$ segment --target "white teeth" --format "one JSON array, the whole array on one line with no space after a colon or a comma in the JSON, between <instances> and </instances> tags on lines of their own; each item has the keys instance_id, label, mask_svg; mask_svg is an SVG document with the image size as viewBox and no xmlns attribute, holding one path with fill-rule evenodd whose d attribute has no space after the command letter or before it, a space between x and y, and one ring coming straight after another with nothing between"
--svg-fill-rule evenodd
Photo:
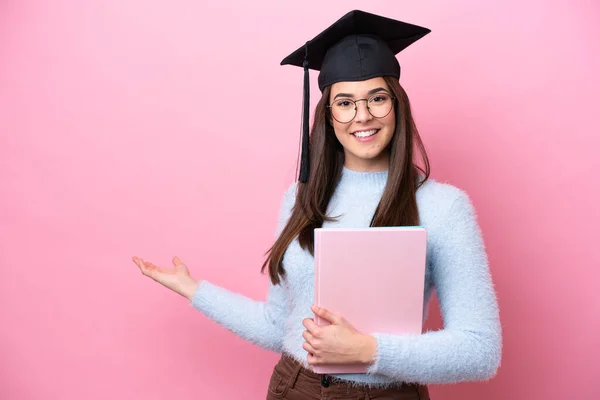
<instances>
[{"instance_id":1,"label":"white teeth","mask_svg":"<svg viewBox=\"0 0 600 400\"><path fill-rule=\"evenodd\" d=\"M368 137L376 133L378 131L375 129L372 130L355 132L353 135L359 138L363 138Z\"/></svg>"}]
</instances>

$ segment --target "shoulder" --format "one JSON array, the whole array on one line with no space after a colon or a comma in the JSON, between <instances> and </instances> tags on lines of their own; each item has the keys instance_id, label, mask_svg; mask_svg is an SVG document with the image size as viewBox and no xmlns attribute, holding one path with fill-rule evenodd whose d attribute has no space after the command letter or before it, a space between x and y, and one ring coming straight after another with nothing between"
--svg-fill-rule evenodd
<instances>
[{"instance_id":1,"label":"shoulder","mask_svg":"<svg viewBox=\"0 0 600 400\"><path fill-rule=\"evenodd\" d=\"M422 204L424 207L447 208L452 206L457 201L468 196L464 190L452 184L438 181L430 177L416 192L417 202Z\"/></svg>"},{"instance_id":2,"label":"shoulder","mask_svg":"<svg viewBox=\"0 0 600 400\"><path fill-rule=\"evenodd\" d=\"M281 198L278 216L277 230L277 234L279 234L287 222L291 215L296 199L297 192L298 186L297 182L291 183L284 192Z\"/></svg>"},{"instance_id":3,"label":"shoulder","mask_svg":"<svg viewBox=\"0 0 600 400\"><path fill-rule=\"evenodd\" d=\"M441 222L447 222L457 216L470 216L475 212L470 198L468 194L465 190L447 182L442 182L429 178L417 191L416 196L420 215L424 225L436 225Z\"/></svg>"},{"instance_id":4,"label":"shoulder","mask_svg":"<svg viewBox=\"0 0 600 400\"><path fill-rule=\"evenodd\" d=\"M284 192L281 201L281 208L284 209L291 209L295 203L297 194L298 187L298 183L296 182L292 182L287 188Z\"/></svg>"}]
</instances>

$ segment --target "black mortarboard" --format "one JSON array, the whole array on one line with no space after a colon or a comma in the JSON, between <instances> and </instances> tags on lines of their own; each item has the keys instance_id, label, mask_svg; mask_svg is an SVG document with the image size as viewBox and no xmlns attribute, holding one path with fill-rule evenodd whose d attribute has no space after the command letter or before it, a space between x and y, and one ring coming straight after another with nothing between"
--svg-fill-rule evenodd
<instances>
[{"instance_id":1,"label":"black mortarboard","mask_svg":"<svg viewBox=\"0 0 600 400\"><path fill-rule=\"evenodd\" d=\"M299 181L307 182L309 171L309 85L308 69L320 71L318 78L319 89L323 91L325 87L340 81L359 81L381 76L400 77L400 66L395 55L430 32L427 28L358 10L353 10L342 17L311 40L281 61L281 65L294 65L304 68L304 85L301 162Z\"/></svg>"}]
</instances>

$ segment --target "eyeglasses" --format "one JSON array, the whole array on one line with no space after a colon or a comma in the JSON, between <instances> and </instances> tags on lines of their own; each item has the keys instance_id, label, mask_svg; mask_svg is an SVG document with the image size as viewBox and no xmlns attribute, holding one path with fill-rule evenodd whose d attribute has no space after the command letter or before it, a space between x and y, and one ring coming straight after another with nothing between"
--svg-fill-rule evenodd
<instances>
[{"instance_id":1,"label":"eyeglasses","mask_svg":"<svg viewBox=\"0 0 600 400\"><path fill-rule=\"evenodd\" d=\"M332 117L337 121L341 123L349 123L355 118L357 111L357 103L360 101L366 101L367 109L372 116L376 118L382 118L387 116L392 110L395 99L396 98L384 93L378 93L366 99L359 99L355 100L345 99L340 99L327 106L331 111Z\"/></svg>"}]
</instances>

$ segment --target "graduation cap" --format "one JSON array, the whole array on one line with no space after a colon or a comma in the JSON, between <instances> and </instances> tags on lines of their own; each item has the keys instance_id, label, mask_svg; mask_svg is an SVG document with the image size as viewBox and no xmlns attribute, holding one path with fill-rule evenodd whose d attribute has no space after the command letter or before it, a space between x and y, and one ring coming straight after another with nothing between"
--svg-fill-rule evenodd
<instances>
[{"instance_id":1,"label":"graduation cap","mask_svg":"<svg viewBox=\"0 0 600 400\"><path fill-rule=\"evenodd\" d=\"M309 170L309 69L319 70L318 83L321 92L329 85L342 81L359 81L377 77L390 76L400 78L400 65L395 55L430 32L427 28L358 10L354 10L347 13L334 23L281 61L281 65L292 65L304 68L302 136L302 150L299 181L307 182Z\"/></svg>"}]
</instances>

